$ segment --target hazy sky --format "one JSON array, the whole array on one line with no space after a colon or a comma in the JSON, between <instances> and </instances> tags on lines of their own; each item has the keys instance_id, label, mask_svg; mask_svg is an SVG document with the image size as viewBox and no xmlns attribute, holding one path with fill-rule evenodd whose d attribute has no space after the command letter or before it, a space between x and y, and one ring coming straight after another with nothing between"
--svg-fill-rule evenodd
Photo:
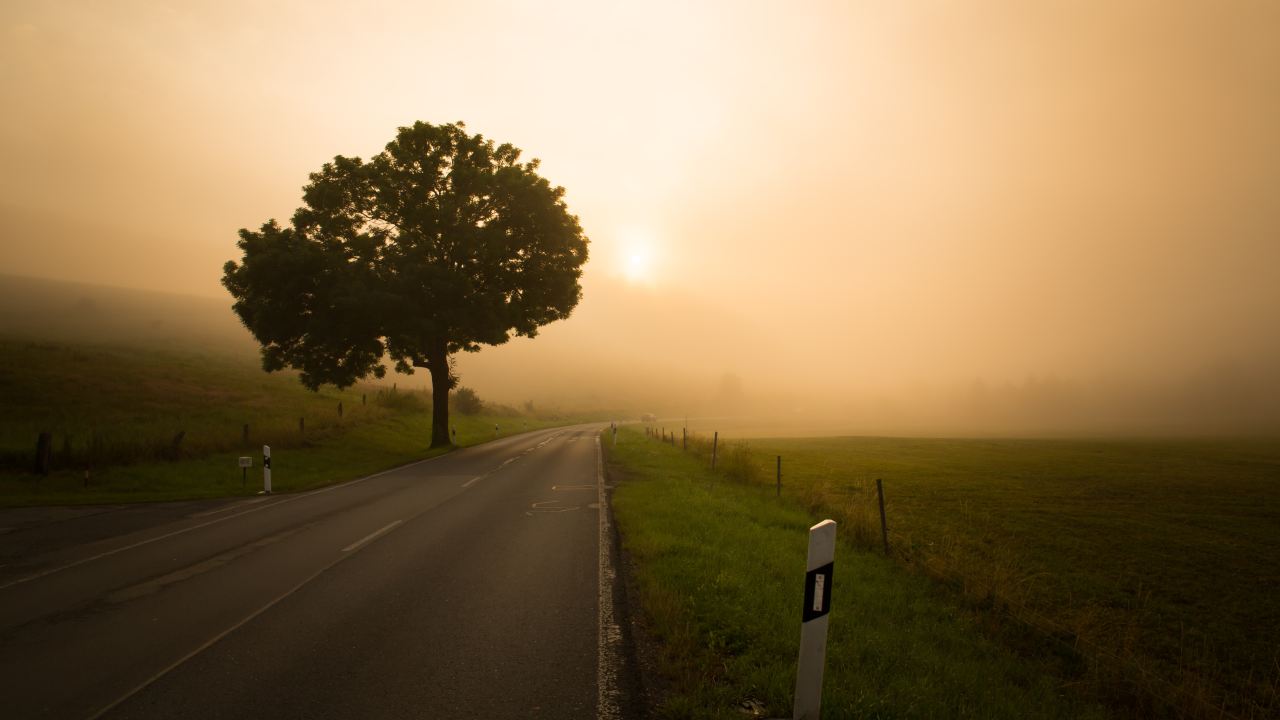
<instances>
[{"instance_id":1,"label":"hazy sky","mask_svg":"<svg viewBox=\"0 0 1280 720\"><path fill-rule=\"evenodd\" d=\"M0 238L6 272L217 296L221 263L236 256L235 230L292 214L308 174L336 154L370 156L407 123L465 121L471 130L522 147L566 193L593 243L581 316L547 333L549 346L599 341L597 329L612 328L611 350L712 376L733 371L752 385L822 382L862 389L894 384L1019 380L1029 375L1179 377L1210 365L1280 365L1280 2L720 2L306 3L8 2L1 7L0 78L6 110L0 117Z\"/></svg>"}]
</instances>

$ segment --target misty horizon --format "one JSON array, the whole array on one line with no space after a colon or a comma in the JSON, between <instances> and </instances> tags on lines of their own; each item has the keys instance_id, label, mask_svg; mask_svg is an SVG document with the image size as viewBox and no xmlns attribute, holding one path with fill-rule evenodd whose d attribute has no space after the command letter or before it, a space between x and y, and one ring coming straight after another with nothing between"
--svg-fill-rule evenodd
<instances>
[{"instance_id":1,"label":"misty horizon","mask_svg":"<svg viewBox=\"0 0 1280 720\"><path fill-rule=\"evenodd\" d=\"M868 389L852 383L817 387L796 381L771 383L763 376L739 374L727 359L722 370L682 370L680 356L645 357L648 347L643 336L584 351L585 339L602 333L601 325L618 320L612 310L599 319L592 313L551 326L535 340L521 339L457 358L461 385L475 389L484 400L518 408L529 402L542 409L655 412L667 422L702 430L718 428L733 438L763 435L1120 436L1272 435L1280 431L1280 390L1269 367L1209 365L1174 381L1146 381L1118 375L1076 379L1049 374L994 380L979 377L961 381ZM0 315L0 337L166 348L173 352L214 352L257 363L257 345L230 311L228 300L0 275L0 293L6 312ZM411 376L389 372L382 384L429 391L429 376L421 370ZM632 296L603 306L645 308ZM709 326L719 321L710 309L695 312ZM713 342L689 352L714 352Z\"/></svg>"}]
</instances>

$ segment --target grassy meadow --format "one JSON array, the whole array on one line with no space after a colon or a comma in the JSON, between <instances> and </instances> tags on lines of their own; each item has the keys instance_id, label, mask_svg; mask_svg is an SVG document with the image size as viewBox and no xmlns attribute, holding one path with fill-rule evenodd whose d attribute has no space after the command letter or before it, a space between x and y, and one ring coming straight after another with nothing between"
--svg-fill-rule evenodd
<instances>
[{"instance_id":1,"label":"grassy meadow","mask_svg":"<svg viewBox=\"0 0 1280 720\"><path fill-rule=\"evenodd\" d=\"M273 488L283 491L298 490L356 477L438 453L429 450L430 424L429 393L396 386L397 376L339 391L330 387L312 393L301 386L293 373L263 373L253 341L230 311L228 301L0 275L0 506L135 501L227 496L255 492L261 487L261 446L273 447ZM491 440L495 423L504 435L568 422L575 418L558 413L523 413L507 407L487 405L485 414L450 413L460 446ZM37 438L42 431L52 434L51 472L46 478L34 474ZM254 466L243 485L236 458L252 455Z\"/></svg>"},{"instance_id":2,"label":"grassy meadow","mask_svg":"<svg viewBox=\"0 0 1280 720\"><path fill-rule=\"evenodd\" d=\"M429 394L393 388L391 383L309 392L290 373L264 374L251 356L231 356L192 349L165 349L0 339L0 391L6 399L4 416L0 420L0 506L180 499L250 494L261 488L261 446L273 448L273 488L279 491L301 490L359 476L439 453L428 449L431 429ZM502 407L497 414L451 415L459 446L492 440L496 423L502 435L568 422L566 417L523 415ZM40 431L53 434L52 471L46 478L33 474L36 439ZM252 455L254 466L244 483L236 458Z\"/></svg>"},{"instance_id":3,"label":"grassy meadow","mask_svg":"<svg viewBox=\"0 0 1280 720\"><path fill-rule=\"evenodd\" d=\"M884 480L891 553L900 566L916 570L962 599L990 636L1034 659L1054 659L1058 673L1087 697L1100 699L1124 717L1263 718L1280 714L1280 442L1265 440L964 440L845 437L721 442L718 464L724 477L768 490L776 483L776 456L782 456L782 503L797 502L815 517L832 516L841 523L841 534L867 552L878 552L881 541L874 479ZM700 436L691 441L688 454L706 464L711 442Z\"/></svg>"},{"instance_id":4,"label":"grassy meadow","mask_svg":"<svg viewBox=\"0 0 1280 720\"><path fill-rule=\"evenodd\" d=\"M794 686L807 534L815 516L795 498L775 499L771 488L726 482L699 457L649 440L635 429L624 428L615 447L606 442L615 513L646 624L660 644L660 662L670 684L659 717L677 718L790 717ZM1104 710L1071 692L1048 664L1029 661L988 637L970 614L926 577L904 571L893 561L858 548L842 530L837 548L823 705L823 718L1105 718Z\"/></svg>"}]
</instances>

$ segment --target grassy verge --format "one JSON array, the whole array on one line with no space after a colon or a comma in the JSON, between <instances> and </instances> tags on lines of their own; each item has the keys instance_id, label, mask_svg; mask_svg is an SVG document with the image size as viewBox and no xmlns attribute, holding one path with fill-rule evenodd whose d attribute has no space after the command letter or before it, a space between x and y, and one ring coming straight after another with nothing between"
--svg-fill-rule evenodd
<instances>
[{"instance_id":1,"label":"grassy verge","mask_svg":"<svg viewBox=\"0 0 1280 720\"><path fill-rule=\"evenodd\" d=\"M727 476L754 486L773 486L776 456L783 457L783 495L841 522L846 536L863 548L880 547L875 478L884 479L891 542L896 560L954 590L981 620L988 633L1032 656L1078 658L1080 688L1128 717L1265 718L1280 712L1280 606L1273 601L1280 582L1280 504L1274 491L1280 479L1280 444L1273 440L977 440L845 437L721 442L719 465ZM688 452L708 462L711 438L691 435Z\"/></svg>"},{"instance_id":2,"label":"grassy verge","mask_svg":"<svg viewBox=\"0 0 1280 720\"><path fill-rule=\"evenodd\" d=\"M43 478L32 475L0 475L0 506L109 503L209 498L256 494L262 487L261 445L242 451L224 451L178 462L160 461L113 467L93 472L86 486L82 472L60 471ZM447 452L447 449L428 449L431 423L429 412L415 412L355 426L345 433L331 433L313 442L278 450L273 447L272 476L274 492L300 491L355 478ZM534 420L512 423L510 417L478 415L456 417L457 446L468 446L493 439L495 421L509 428L500 432L500 436L565 424L570 420ZM236 459L242 455L252 456L254 465L244 483Z\"/></svg>"},{"instance_id":3,"label":"grassy verge","mask_svg":"<svg viewBox=\"0 0 1280 720\"><path fill-rule=\"evenodd\" d=\"M645 439L642 433L624 428L617 448L609 448L609 471L617 483L613 504L624 545L632 560L643 612L662 644L664 670L672 686L661 715L673 718L741 718L744 701L758 703L764 717L789 716L793 688L807 530L816 517L795 500L777 499L766 488L727 482L697 457ZM1020 658L987 639L964 610L940 595L929 579L902 571L899 565L842 541L837 551L823 713L825 718L962 717L1001 718L1101 717L1100 709L1080 703L1037 663Z\"/></svg>"},{"instance_id":4,"label":"grassy verge","mask_svg":"<svg viewBox=\"0 0 1280 720\"><path fill-rule=\"evenodd\" d=\"M255 493L261 486L261 448L265 443L273 449L273 489L287 493L365 475L439 453L430 449L430 395L385 384L364 384L342 391L308 392L289 374L264 374L251 355L229 355L194 346L157 347L72 343L0 338L0 393L6 400L0 419L0 506L147 501L230 496ZM450 414L458 446L492 440L496 424L502 435L588 419L563 416L533 416L498 406L497 413L474 415ZM52 472L44 477L33 474L36 439L41 431L52 433ZM242 486L237 457L252 456L254 465Z\"/></svg>"}]
</instances>

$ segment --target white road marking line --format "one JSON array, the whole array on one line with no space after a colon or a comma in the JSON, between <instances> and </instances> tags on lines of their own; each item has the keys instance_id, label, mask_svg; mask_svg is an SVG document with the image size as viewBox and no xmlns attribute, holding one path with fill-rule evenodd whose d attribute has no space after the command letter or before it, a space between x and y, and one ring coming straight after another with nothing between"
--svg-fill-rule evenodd
<instances>
[{"instance_id":1,"label":"white road marking line","mask_svg":"<svg viewBox=\"0 0 1280 720\"><path fill-rule=\"evenodd\" d=\"M373 532L361 539L342 549L342 552L346 553L358 549L382 535L388 532L404 521L402 520L396 520Z\"/></svg>"},{"instance_id":2,"label":"white road marking line","mask_svg":"<svg viewBox=\"0 0 1280 720\"><path fill-rule=\"evenodd\" d=\"M110 712L172 671L216 644L237 630L255 619L346 559L353 557L358 553L343 551L331 562L290 588L244 618L153 675L91 716L88 720L97 720ZM374 535L385 532L404 521L396 521ZM407 519L412 520L433 508L427 508Z\"/></svg>"},{"instance_id":3,"label":"white road marking line","mask_svg":"<svg viewBox=\"0 0 1280 720\"><path fill-rule=\"evenodd\" d=\"M406 464L357 479L337 484L316 490L287 496L276 502L265 504L234 514L144 540L36 573L0 585L1 590L31 581L129 550L238 517L299 499L329 492L334 490L353 486L384 475L448 456L446 453Z\"/></svg>"},{"instance_id":4,"label":"white road marking line","mask_svg":"<svg viewBox=\"0 0 1280 720\"><path fill-rule=\"evenodd\" d=\"M191 518L197 518L209 516L240 508L246 505L256 504L264 501L270 499L270 496L263 496L240 502L235 502L229 503L224 507L214 510L197 513L187 516Z\"/></svg>"},{"instance_id":5,"label":"white road marking line","mask_svg":"<svg viewBox=\"0 0 1280 720\"><path fill-rule=\"evenodd\" d=\"M580 506L558 506L559 501L542 501L531 504L532 511L543 513L560 513L579 509Z\"/></svg>"},{"instance_id":6,"label":"white road marking line","mask_svg":"<svg viewBox=\"0 0 1280 720\"><path fill-rule=\"evenodd\" d=\"M326 487L300 494L300 496L309 496L321 494L341 488L349 487L394 472L406 469L417 465L449 456L452 453L442 453L444 454L434 456L400 466L392 468L360 478Z\"/></svg>"},{"instance_id":7,"label":"white road marking line","mask_svg":"<svg viewBox=\"0 0 1280 720\"><path fill-rule=\"evenodd\" d=\"M599 506L598 517L598 603L597 720L615 720L620 717L617 673L619 666L619 646L621 642L621 631L613 615L613 588L616 576L612 562L610 522L604 486L603 453L598 434L595 438L597 456L597 494Z\"/></svg>"},{"instance_id":8,"label":"white road marking line","mask_svg":"<svg viewBox=\"0 0 1280 720\"><path fill-rule=\"evenodd\" d=\"M52 568L0 585L1 590L37 579L122 552L235 518L292 501L303 496L293 496L277 502L259 506L245 511L206 522L151 538Z\"/></svg>"},{"instance_id":9,"label":"white road marking line","mask_svg":"<svg viewBox=\"0 0 1280 720\"><path fill-rule=\"evenodd\" d=\"M536 446L525 450L515 456L509 458L500 463L497 467L490 471L467 481L460 486L465 488L479 481L489 477L505 467L517 461L521 458L535 451L558 437L563 433L558 433L541 442Z\"/></svg>"}]
</instances>

